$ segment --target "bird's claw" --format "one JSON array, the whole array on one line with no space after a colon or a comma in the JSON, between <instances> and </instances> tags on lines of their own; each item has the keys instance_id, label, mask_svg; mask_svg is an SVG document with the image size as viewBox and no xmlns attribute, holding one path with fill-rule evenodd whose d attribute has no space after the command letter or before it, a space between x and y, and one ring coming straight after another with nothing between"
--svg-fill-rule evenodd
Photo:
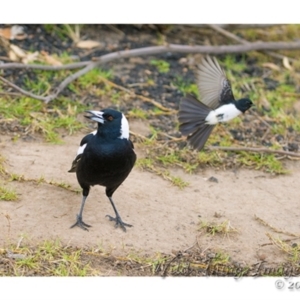
<instances>
[{"instance_id":1,"label":"bird's claw","mask_svg":"<svg viewBox=\"0 0 300 300\"><path fill-rule=\"evenodd\" d=\"M124 226L130 227L134 226L133 225L123 222L121 218L117 216L116 218L115 216L115 218L109 215L106 215L106 217L108 217L110 221L114 221L116 222L115 227L117 228L119 226L124 230L122 231L126 232L126 227Z\"/></svg>"},{"instance_id":2,"label":"bird's claw","mask_svg":"<svg viewBox=\"0 0 300 300\"><path fill-rule=\"evenodd\" d=\"M77 215L77 220L75 224L74 224L69 228L72 228L76 226L77 226L84 230L89 231L87 227L91 227L91 225L89 225L82 221L82 218Z\"/></svg>"}]
</instances>

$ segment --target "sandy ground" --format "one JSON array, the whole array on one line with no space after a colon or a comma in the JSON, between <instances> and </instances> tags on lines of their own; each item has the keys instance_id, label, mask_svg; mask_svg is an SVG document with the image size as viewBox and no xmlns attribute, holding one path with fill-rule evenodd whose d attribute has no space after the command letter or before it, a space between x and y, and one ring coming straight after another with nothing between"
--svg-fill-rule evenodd
<instances>
[{"instance_id":1,"label":"sandy ground","mask_svg":"<svg viewBox=\"0 0 300 300\"><path fill-rule=\"evenodd\" d=\"M256 215L275 227L291 233L300 234L299 187L300 164L296 162L288 162L288 167L292 171L290 175L274 176L259 171L237 170L218 171L210 169L191 175L187 174L180 170L172 170L172 174L180 176L191 185L181 190L158 176L135 168L124 183L114 194L114 201L123 220L134 226L125 233L106 218L106 214L113 214L112 208L104 192L104 188L99 186L93 187L86 203L83 217L84 221L92 226L88 232L77 227L70 229L79 210L82 195L52 185L29 182L12 182L8 184L17 191L20 199L16 202L0 201L0 248L11 243L17 243L21 236L33 242L57 238L64 243L82 247L100 247L106 249L113 249L113 253L127 252L132 250L147 253L163 252L169 253L173 250L183 250L191 246L197 241L199 246L204 249L211 249L228 253L234 261L253 263L263 259L270 263L284 262L288 258L273 245L259 246L269 242L266 232L289 239L289 236L277 234L257 221L254 216ZM12 142L10 137L1 136L1 155L6 158L6 168L12 173L22 174L27 178L39 178L43 176L48 180L68 183L75 189L79 188L75 174L67 172L75 155L78 144L83 134L64 138L64 144L60 145L20 141ZM221 223L226 220L239 232L226 236L210 236L199 232L199 220ZM206 180L212 176L218 178L218 183ZM137 148L137 154L142 155L141 150Z\"/></svg>"}]
</instances>

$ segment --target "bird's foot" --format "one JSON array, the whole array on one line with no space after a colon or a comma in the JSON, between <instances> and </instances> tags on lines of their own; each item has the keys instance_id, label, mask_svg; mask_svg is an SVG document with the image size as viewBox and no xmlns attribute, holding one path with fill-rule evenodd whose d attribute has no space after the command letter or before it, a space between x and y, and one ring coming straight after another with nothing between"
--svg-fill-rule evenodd
<instances>
[{"instance_id":1,"label":"bird's foot","mask_svg":"<svg viewBox=\"0 0 300 300\"><path fill-rule=\"evenodd\" d=\"M115 217L115 218L109 215L106 215L106 217L108 217L110 221L114 221L116 222L115 227L117 228L119 226L124 230L122 231L126 232L126 227L124 226L131 227L134 225L128 224L122 221L122 219L118 216Z\"/></svg>"},{"instance_id":2,"label":"bird's foot","mask_svg":"<svg viewBox=\"0 0 300 300\"><path fill-rule=\"evenodd\" d=\"M76 223L71 226L70 228L74 228L73 227L77 226L84 230L88 231L88 228L86 227L91 227L91 225L89 225L82 221L82 216L81 218L78 214L77 217L77 219Z\"/></svg>"}]
</instances>

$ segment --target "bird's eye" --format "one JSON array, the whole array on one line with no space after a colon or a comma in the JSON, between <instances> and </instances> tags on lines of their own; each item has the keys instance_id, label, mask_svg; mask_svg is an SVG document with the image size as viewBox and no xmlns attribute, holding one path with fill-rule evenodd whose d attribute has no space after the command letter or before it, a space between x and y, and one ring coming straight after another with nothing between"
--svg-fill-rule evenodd
<instances>
[{"instance_id":1,"label":"bird's eye","mask_svg":"<svg viewBox=\"0 0 300 300\"><path fill-rule=\"evenodd\" d=\"M113 118L110 114L107 118L108 121L112 121L113 119Z\"/></svg>"}]
</instances>

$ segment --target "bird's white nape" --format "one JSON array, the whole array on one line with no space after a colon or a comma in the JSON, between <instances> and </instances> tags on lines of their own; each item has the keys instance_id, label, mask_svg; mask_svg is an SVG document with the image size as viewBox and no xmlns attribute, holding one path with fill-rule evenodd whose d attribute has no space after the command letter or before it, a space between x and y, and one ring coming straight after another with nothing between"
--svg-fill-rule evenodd
<instances>
[{"instance_id":1,"label":"bird's white nape","mask_svg":"<svg viewBox=\"0 0 300 300\"><path fill-rule=\"evenodd\" d=\"M120 137L118 138L125 139L129 139L129 124L124 114L122 114L121 125L120 133Z\"/></svg>"}]
</instances>

